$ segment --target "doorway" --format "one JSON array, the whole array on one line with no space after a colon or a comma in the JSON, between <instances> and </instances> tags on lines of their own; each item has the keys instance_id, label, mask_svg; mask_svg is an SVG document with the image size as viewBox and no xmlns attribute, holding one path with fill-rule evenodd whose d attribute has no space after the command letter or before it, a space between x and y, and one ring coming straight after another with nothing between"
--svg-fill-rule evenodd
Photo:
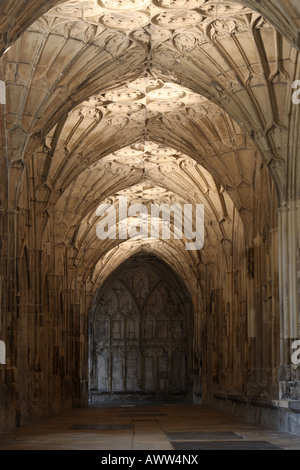
<instances>
[{"instance_id":1,"label":"doorway","mask_svg":"<svg viewBox=\"0 0 300 470\"><path fill-rule=\"evenodd\" d=\"M91 306L89 340L89 404L109 403L166 402L192 402L192 333L192 304L190 296L184 284L172 270L162 261L152 256L135 256L123 263L104 283L98 291Z\"/></svg>"}]
</instances>

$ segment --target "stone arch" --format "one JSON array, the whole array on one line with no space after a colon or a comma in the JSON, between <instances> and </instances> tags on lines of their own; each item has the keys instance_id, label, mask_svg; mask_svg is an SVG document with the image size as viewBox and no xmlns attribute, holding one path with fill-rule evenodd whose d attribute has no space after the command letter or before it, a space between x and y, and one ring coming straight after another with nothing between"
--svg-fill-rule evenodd
<instances>
[{"instance_id":1,"label":"stone arch","mask_svg":"<svg viewBox=\"0 0 300 470\"><path fill-rule=\"evenodd\" d=\"M43 411L49 406L58 411L63 402L69 403L72 392L75 404L78 397L78 378L79 332L84 331L89 302L99 280L104 280L112 262L128 248L128 244L103 243L98 254L91 213L96 202L121 190L129 189L144 176L143 171L124 172L124 166L114 164L115 154L102 169L98 160L104 160L125 145L132 145L149 140L158 144L165 142L201 162L207 156L206 169L221 170L220 177L200 191L197 184L202 178L196 174L196 185L183 178L174 178L173 183L193 201L197 201L200 193L210 196L214 192L219 199L209 223L213 234L205 253L185 256L181 247L171 247L167 242L148 245L149 251L171 263L179 274L183 261L182 277L188 286L191 278L195 287L202 286L203 307L197 311L198 338L207 338L206 375L205 394L211 400L217 387L241 393L270 394L275 400L296 397L297 389L291 397L287 377L297 384L299 376L290 366L290 343L299 333L297 260L299 256L299 184L297 157L299 142L299 108L292 108L290 85L299 72L299 59L296 44L295 26L288 32L287 20L296 9L287 1L283 9L281 0L266 0L258 6L254 0L231 4L233 20L222 18L219 24L208 21L206 30L189 28L172 32L166 27L163 41L145 45L141 31L127 34L96 30L93 24L77 21L78 5L72 0L73 17L60 12L58 22L49 13L30 26L28 14L39 1L29 2L20 24L15 2L5 1L2 6L2 18L13 26L11 39L4 27L3 43L15 42L2 57L0 67L7 86L7 105L1 107L1 132L3 167L8 171L1 192L6 220L3 228L5 270L14 280L6 279L9 294L4 303L9 313L4 325L10 325L18 315L17 279L13 277L18 263L19 245L28 246L32 284L28 286L23 278L23 287L30 301L27 306L37 319L42 305L53 329L42 328L34 334L33 342L37 359L30 362L30 380L37 385L37 396L47 396L48 404L41 400ZM127 96L136 80L149 72L144 58L151 59L151 69L157 80L157 89L150 89L147 106L141 104L140 95L129 103L120 102L120 97ZM268 14L284 33L283 37L254 11L244 15L241 4L268 12L267 6L275 7ZM176 85L179 99L175 99L175 108L170 111L171 100L155 103L152 95L162 87L171 97ZM262 175L267 167L276 187L279 205L279 244L277 237L276 207L273 187ZM201 112L196 112L194 104L182 107L181 95L190 94L193 89ZM235 204L230 224L225 198L227 190ZM39 276L49 279L49 302L44 298ZM255 171L248 171L256 150L260 152L264 166L257 160ZM210 312L220 327L214 331L209 327ZM247 224L242 228L236 212L242 211ZM159 164L155 175L173 171ZM281 315L281 343L278 325L279 290ZM215 348L215 333L224 339ZM225 365L218 359L228 353L228 361ZM30 398L30 387L26 385L24 395ZM97 182L87 181L93 172ZM278 245L280 250L279 267L276 258ZM20 329L18 323L15 330L17 341ZM248 352L239 347L246 341ZM277 376L284 378L279 389ZM47 361L49 344L51 366ZM155 194L157 179L151 188ZM140 243L137 252L147 246ZM279 344L282 357L278 360ZM108 174L113 176L107 185ZM42 374L49 379L42 382ZM245 158L239 158L243 150Z\"/></svg>"},{"instance_id":2,"label":"stone arch","mask_svg":"<svg viewBox=\"0 0 300 470\"><path fill-rule=\"evenodd\" d=\"M227 67L234 69L234 77L230 80L234 90L227 90L224 83L229 81L226 73L220 69L215 70L213 59L211 65L212 72L208 73L209 66L202 70L194 57L180 51L171 44L170 47L163 46L163 57L167 62L166 67L172 67L174 79L186 85L220 105L235 118L240 125L247 125L246 130L255 141L259 148L273 176L281 200L284 198L285 190L282 176L285 171L285 156L280 154L285 143L281 143L281 138L287 124L282 122L282 116L277 116L278 103L285 99L288 104L289 100L288 91L285 97L281 89L288 89L291 77L290 72L281 67L278 73L272 74L269 81L265 78L266 72L262 63L262 74L250 70L248 79L240 76L240 71L229 59L223 48L218 45L216 53L220 54L220 62L227 60ZM37 125L28 125L29 133L33 140L32 145L27 142L28 136L22 126L15 126L9 131L11 140L21 140L27 143L27 153L31 155L35 145L41 140L45 139L48 132L53 128L57 130L69 111L89 97L107 86L102 79L94 80L92 85L84 81L85 85L78 90L69 89L72 84L60 86L59 81L51 91L61 97L56 105L51 97L49 102L49 92L40 94L39 101L39 111L32 116L32 122L42 121ZM273 57L265 55L257 59L262 62L269 61L272 65ZM266 99L262 100L257 92L260 88L265 90ZM26 95L30 88L25 93L24 99L29 105L31 101L30 96ZM71 75L70 71L61 70L61 75ZM60 94L65 91L69 97L65 100ZM217 75L222 75L223 84L216 79ZM262 102L267 103L265 109L258 108ZM115 76L109 83L114 86L116 82ZM186 76L191 66L191 77ZM260 83L255 82L260 74ZM288 108L286 114L293 115ZM277 76L280 84L274 82ZM98 90L93 83L99 83ZM153 52L161 54L161 49ZM243 25L246 29L251 27L248 25ZM278 57L278 61L282 61L282 57ZM248 109L251 116L247 117ZM247 59L244 64L249 65ZM108 77L108 70L104 77ZM114 66L118 65L117 59ZM239 84L240 88L234 89ZM172 57L176 51L176 57ZM49 114L45 111L49 108ZM266 116L266 122L262 122ZM256 28L255 24L250 26ZM41 121L41 112L43 116Z\"/></svg>"}]
</instances>

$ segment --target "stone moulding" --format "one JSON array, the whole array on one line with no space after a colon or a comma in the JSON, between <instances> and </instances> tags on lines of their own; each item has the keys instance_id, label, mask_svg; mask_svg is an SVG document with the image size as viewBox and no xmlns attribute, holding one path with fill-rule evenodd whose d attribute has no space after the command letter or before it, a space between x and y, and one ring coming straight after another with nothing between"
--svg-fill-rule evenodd
<instances>
[{"instance_id":1,"label":"stone moulding","mask_svg":"<svg viewBox=\"0 0 300 470\"><path fill-rule=\"evenodd\" d=\"M4 341L0 341L0 365L5 365L6 363L6 346Z\"/></svg>"}]
</instances>

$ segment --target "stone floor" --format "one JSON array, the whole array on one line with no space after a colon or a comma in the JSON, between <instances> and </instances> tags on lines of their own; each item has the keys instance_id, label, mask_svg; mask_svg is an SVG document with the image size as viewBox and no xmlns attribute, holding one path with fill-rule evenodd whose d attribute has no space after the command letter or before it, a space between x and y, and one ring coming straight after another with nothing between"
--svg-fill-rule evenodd
<instances>
[{"instance_id":1,"label":"stone floor","mask_svg":"<svg viewBox=\"0 0 300 470\"><path fill-rule=\"evenodd\" d=\"M280 433L258 425L250 423L216 410L207 407L195 405L158 405L154 406L93 407L86 409L77 409L53 418L19 428L15 433L0 436L0 450L133 450L154 450L158 451L187 450L293 450L300 450L300 437L286 433Z\"/></svg>"}]
</instances>

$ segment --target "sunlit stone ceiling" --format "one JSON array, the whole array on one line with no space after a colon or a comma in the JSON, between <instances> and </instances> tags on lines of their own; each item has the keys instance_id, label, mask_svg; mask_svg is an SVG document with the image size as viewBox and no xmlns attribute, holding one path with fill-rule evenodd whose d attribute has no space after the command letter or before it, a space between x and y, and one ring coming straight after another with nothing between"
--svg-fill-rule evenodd
<instances>
[{"instance_id":1,"label":"sunlit stone ceiling","mask_svg":"<svg viewBox=\"0 0 300 470\"><path fill-rule=\"evenodd\" d=\"M12 150L11 178L19 182L25 164L31 164L35 185L33 198L37 201L39 214L43 217L41 238L46 244L50 238L49 215L53 215L56 247L72 246L74 250L73 264L86 266L86 274L98 266L98 272L104 269L104 260L120 259L121 250L127 254L146 246L166 259L197 266L198 262L214 262L216 247L220 243L228 260L230 253L233 217L240 217L247 236L251 239L254 183L256 171L264 171L263 162L270 168L279 196L285 189L281 182L285 164L291 85L297 66L297 53L259 13L238 2L202 0L131 0L109 1L91 0L61 2L31 25L4 55L5 77L7 86L6 127L8 144ZM177 243L157 240L127 241L108 240L100 243L96 235L97 218L95 209L104 202L116 203L118 195L127 194L129 202L180 204L204 203L206 210L206 243L201 253L186 253L183 240ZM11 195L11 206L15 203L16 195Z\"/></svg>"},{"instance_id":2,"label":"sunlit stone ceiling","mask_svg":"<svg viewBox=\"0 0 300 470\"><path fill-rule=\"evenodd\" d=\"M0 51L4 50L12 44L22 33L27 28L38 18L48 10L57 5L65 3L63 0L49 0L46 2L43 0L36 0L28 2L27 0L20 0L16 2L9 0L2 0L0 7L0 29L2 33L0 37ZM243 0L243 5L253 9L264 15L278 31L290 41L295 46L299 49L300 45L300 24L299 19L300 7L297 0L266 0L258 2L255 0ZM178 9L187 8L193 8L197 1L191 2L187 1L171 2L156 2L156 6L162 6L165 8L173 7ZM133 8L137 5L136 8L140 8L143 2L137 2L134 6L133 2L126 3L109 2L113 9L119 8L123 6L124 9ZM107 2L103 2L101 6L107 6ZM239 3L239 0L233 0L234 2ZM90 10L94 13L91 5Z\"/></svg>"},{"instance_id":3,"label":"sunlit stone ceiling","mask_svg":"<svg viewBox=\"0 0 300 470\"><path fill-rule=\"evenodd\" d=\"M216 244L221 243L228 260L230 256L232 222L234 215L233 203L224 189L204 167L196 162L201 147L201 154L206 154L205 143L197 144L200 130L204 131L204 123L199 122L199 131L194 134L195 146L189 149L194 160L181 151L166 145L162 126L156 122L161 117L177 120L180 111L188 115L190 110L200 118L207 115L207 109L211 109L225 121L230 119L205 98L200 96L177 84L164 82L145 74L139 78L119 88L114 88L103 94L95 96L77 106L69 115L56 146L56 158L51 159L51 164L46 163L47 178L54 190L49 197L55 206L56 234L57 241L74 239L74 226L79 256L83 247L90 252L89 267L120 244L119 240L98 241L95 228L99 220L96 213L97 206L102 203L112 204L118 212L118 197L126 196L129 204L143 204L151 212L151 204L168 205L205 204L205 248L201 254L201 260L216 261ZM234 178L239 188L234 196L241 205L242 198L244 205L239 208L246 222L251 210L251 180L241 180L240 170L254 174L258 156L255 147L244 138L236 140L244 151L241 158L232 150L232 142L228 136L227 141L221 142L215 129L216 147L223 145L227 161L231 168L228 189L235 187ZM186 239L174 240L173 223L171 240L162 242L150 238L122 242L124 249L115 251L118 264L139 247L154 252L160 256L167 250L167 260L172 249L173 264L180 251L179 265L183 264L183 257L188 265L199 262L200 253L185 253ZM114 146L116 132L119 142L135 141L130 145L110 153ZM224 163L216 161L211 169L217 176ZM55 128L47 135L46 144L50 147L56 132ZM208 158L202 162L208 167L212 147L207 142ZM150 130L153 125L159 125L159 133ZM218 151L211 153L218 159ZM84 161L85 170L79 164ZM72 157L77 155L75 162ZM182 142L181 147L186 148Z\"/></svg>"}]
</instances>

